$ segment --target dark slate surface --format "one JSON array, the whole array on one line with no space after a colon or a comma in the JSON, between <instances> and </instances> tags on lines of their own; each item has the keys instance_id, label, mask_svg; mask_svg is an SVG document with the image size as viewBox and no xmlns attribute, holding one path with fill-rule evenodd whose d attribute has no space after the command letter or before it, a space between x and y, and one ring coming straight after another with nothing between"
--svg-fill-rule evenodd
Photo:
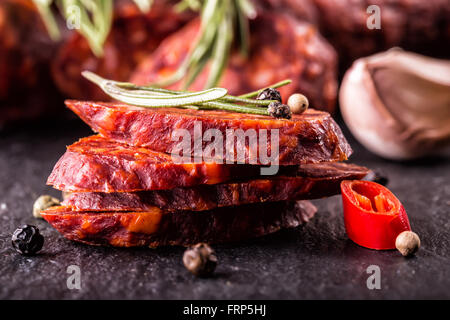
<instances>
[{"instance_id":1,"label":"dark slate surface","mask_svg":"<svg viewBox=\"0 0 450 320\"><path fill-rule=\"evenodd\" d=\"M390 178L389 187L403 202L414 230L421 236L422 248L415 258L405 259L396 251L377 252L359 247L347 239L343 224L342 209L339 196L315 202L320 210L310 223L297 229L284 231L260 239L238 244L216 246L219 261L216 276L210 279L196 279L185 270L181 261L183 248L141 249L123 249L91 247L67 241L42 220L33 219L31 212L33 201L41 194L48 193L60 197L60 193L45 185L46 179L56 161L63 153L66 145L91 132L77 120L63 125L43 124L39 127L18 128L0 134L0 299L246 299L286 299L333 298L356 299L377 298L392 299L427 298L450 298L450 154L409 164L385 161L370 154L352 140L355 151L352 161L380 170ZM40 228L46 240L43 251L36 257L25 257L18 254L10 247L10 236L14 229L24 223L35 224ZM366 270L369 265L378 265L381 271L381 290L369 290L366 285L367 276ZM68 290L66 283L68 275L66 271L69 265L78 265L81 270L81 290Z\"/></svg>"}]
</instances>

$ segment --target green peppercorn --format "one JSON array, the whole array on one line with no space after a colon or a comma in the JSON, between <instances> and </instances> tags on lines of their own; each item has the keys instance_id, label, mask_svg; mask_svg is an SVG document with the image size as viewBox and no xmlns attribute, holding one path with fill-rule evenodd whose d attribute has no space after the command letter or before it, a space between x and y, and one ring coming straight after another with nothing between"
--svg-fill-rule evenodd
<instances>
[{"instance_id":1,"label":"green peppercorn","mask_svg":"<svg viewBox=\"0 0 450 320\"><path fill-rule=\"evenodd\" d=\"M47 209L51 207L60 205L60 201L56 198L52 197L48 195L41 195L35 202L33 206L33 216L36 218L42 218L40 212Z\"/></svg>"},{"instance_id":2,"label":"green peppercorn","mask_svg":"<svg viewBox=\"0 0 450 320\"><path fill-rule=\"evenodd\" d=\"M183 262L186 268L192 273L197 276L204 277L211 275L214 271L216 267L217 263L217 258L214 251L208 244L204 243L199 243L192 247L187 249L184 253L183 258Z\"/></svg>"}]
</instances>

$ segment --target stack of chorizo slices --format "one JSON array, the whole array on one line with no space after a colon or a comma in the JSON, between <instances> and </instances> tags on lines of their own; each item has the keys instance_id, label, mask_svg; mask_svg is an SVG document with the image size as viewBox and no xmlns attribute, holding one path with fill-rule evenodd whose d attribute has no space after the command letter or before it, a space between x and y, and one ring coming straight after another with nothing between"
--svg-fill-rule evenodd
<instances>
[{"instance_id":1,"label":"stack of chorizo slices","mask_svg":"<svg viewBox=\"0 0 450 320\"><path fill-rule=\"evenodd\" d=\"M71 145L57 163L47 181L55 188L69 193L60 207L53 207L42 212L42 216L66 238L93 245L109 245L122 247L179 245L186 246L200 242L214 243L233 242L265 235L284 228L296 227L312 218L318 209L308 200L337 195L341 180L362 178L369 172L365 167L339 162L347 159L352 152L340 129L328 113L311 109L286 121L269 117L221 111L205 111L170 108L142 108L116 103L102 103L68 100L65 104L99 134L83 138ZM196 159L190 154L183 154L183 161L175 161L170 153L175 145L171 135L180 128L193 135L199 126L202 130L213 129L224 134L229 130L277 130L279 136L276 175L260 175L265 163L250 163L250 144L236 144L234 152L245 151L245 161L241 163L230 163L229 159L220 159L221 154L214 154L214 159ZM269 150L276 150L272 139L267 139L264 146Z\"/></svg>"}]
</instances>

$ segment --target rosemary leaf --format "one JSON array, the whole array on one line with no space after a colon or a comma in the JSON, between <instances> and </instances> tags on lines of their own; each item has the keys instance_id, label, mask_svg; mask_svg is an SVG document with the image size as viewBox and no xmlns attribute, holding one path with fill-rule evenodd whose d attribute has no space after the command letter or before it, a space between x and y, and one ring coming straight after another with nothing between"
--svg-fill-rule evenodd
<instances>
[{"instance_id":1,"label":"rosemary leaf","mask_svg":"<svg viewBox=\"0 0 450 320\"><path fill-rule=\"evenodd\" d=\"M114 5L112 1L108 0L101 0L102 4L102 6L101 6L103 14L101 15L102 19L101 30L101 35L102 35L101 39L102 47L109 34L110 29L112 25L113 18L114 12Z\"/></svg>"},{"instance_id":2,"label":"rosemary leaf","mask_svg":"<svg viewBox=\"0 0 450 320\"><path fill-rule=\"evenodd\" d=\"M271 104L272 102L276 102L276 100L261 100L242 98L229 95L228 95L220 99L221 101L232 102L243 103L248 105L259 106L267 106Z\"/></svg>"},{"instance_id":3,"label":"rosemary leaf","mask_svg":"<svg viewBox=\"0 0 450 320\"><path fill-rule=\"evenodd\" d=\"M218 26L218 35L216 36L216 40L213 51L211 65L206 83L205 84L204 88L214 87L219 81L221 77L226 66L233 39L233 25L232 21L233 17L232 6L229 5L232 0L223 0L222 5L219 9L220 15L225 16L220 18L223 22Z\"/></svg>"},{"instance_id":4,"label":"rosemary leaf","mask_svg":"<svg viewBox=\"0 0 450 320\"><path fill-rule=\"evenodd\" d=\"M70 10L75 7L80 16L74 17L78 19L80 28L77 31L87 40L92 51L97 57L103 56L103 46L109 33L112 24L113 8L113 0L60 0L61 10L66 19L73 18L71 15L75 14Z\"/></svg>"},{"instance_id":5,"label":"rosemary leaf","mask_svg":"<svg viewBox=\"0 0 450 320\"><path fill-rule=\"evenodd\" d=\"M247 6L242 2L247 2L240 0L234 0L235 4L238 9L236 11L239 28L240 47L240 51L243 56L247 58L249 54L249 41L250 35L248 19L247 18L249 14L245 11Z\"/></svg>"},{"instance_id":6,"label":"rosemary leaf","mask_svg":"<svg viewBox=\"0 0 450 320\"><path fill-rule=\"evenodd\" d=\"M100 86L103 91L110 96L115 99L122 102L143 107L179 107L200 104L211 101L217 100L223 97L227 94L227 90L223 88L214 88L202 91L190 93L185 93L177 95L156 95L143 90L129 90L121 88L115 84L115 81L105 79L89 71L85 71L81 74L89 80Z\"/></svg>"},{"instance_id":7,"label":"rosemary leaf","mask_svg":"<svg viewBox=\"0 0 450 320\"><path fill-rule=\"evenodd\" d=\"M149 12L153 4L153 0L134 0L134 1L140 10L140 11L145 13Z\"/></svg>"},{"instance_id":8,"label":"rosemary leaf","mask_svg":"<svg viewBox=\"0 0 450 320\"><path fill-rule=\"evenodd\" d=\"M201 59L198 63L193 64L191 68L190 67L188 71L183 85L183 90L187 90L195 80L197 77L203 70L208 61L207 52Z\"/></svg>"},{"instance_id":9,"label":"rosemary leaf","mask_svg":"<svg viewBox=\"0 0 450 320\"><path fill-rule=\"evenodd\" d=\"M256 18L257 14L256 10L251 1L247 0L236 0L239 8L239 11L243 13L247 18L252 19Z\"/></svg>"},{"instance_id":10,"label":"rosemary leaf","mask_svg":"<svg viewBox=\"0 0 450 320\"><path fill-rule=\"evenodd\" d=\"M293 81L289 79L287 79L282 81L281 81L258 90L238 96L240 98L249 98L256 97L259 93L263 91L267 88L273 88L275 89L289 84Z\"/></svg>"},{"instance_id":11,"label":"rosemary leaf","mask_svg":"<svg viewBox=\"0 0 450 320\"><path fill-rule=\"evenodd\" d=\"M206 0L204 2L203 9L201 15L201 32L205 31L210 25L211 27L211 22L213 21L215 14L216 11L217 13L217 8L219 4L219 0Z\"/></svg>"},{"instance_id":12,"label":"rosemary leaf","mask_svg":"<svg viewBox=\"0 0 450 320\"><path fill-rule=\"evenodd\" d=\"M182 91L172 90L147 86L136 86L135 84L124 82L117 82L116 85L122 88L133 90L142 90L149 91L154 93L169 94L182 94L188 91ZM246 104L252 106L267 106L271 103L277 100L259 100L239 97L231 95L227 95L217 101L228 103L230 102L241 103ZM268 87L279 87L278 84L285 83L289 83L290 80L285 80L281 82ZM256 91L260 92L261 90Z\"/></svg>"},{"instance_id":13,"label":"rosemary leaf","mask_svg":"<svg viewBox=\"0 0 450 320\"><path fill-rule=\"evenodd\" d=\"M208 102L200 104L200 109L210 109L219 110L232 111L242 113L255 114L264 115L268 115L267 109L265 108L252 107L230 104L217 101L211 101L213 102Z\"/></svg>"},{"instance_id":14,"label":"rosemary leaf","mask_svg":"<svg viewBox=\"0 0 450 320\"><path fill-rule=\"evenodd\" d=\"M200 10L201 6L199 0L182 0L176 4L175 7L176 12L181 12L187 9L192 9L190 10L196 11Z\"/></svg>"},{"instance_id":15,"label":"rosemary leaf","mask_svg":"<svg viewBox=\"0 0 450 320\"><path fill-rule=\"evenodd\" d=\"M205 88L216 86L219 82L228 61L229 56L232 49L233 36L235 29L240 30L241 50L244 54L248 53L249 44L248 19L256 17L256 11L250 1L246 0L204 0L202 3L201 20L199 35L195 42L194 46L190 49L185 59L174 73L168 77L152 84L159 87L164 87L175 83L187 77L187 79L184 83L186 88L194 81L207 65L210 65L209 72L205 86ZM179 8L183 9L189 7L194 7L198 4L199 0L184 0L179 3Z\"/></svg>"},{"instance_id":16,"label":"rosemary leaf","mask_svg":"<svg viewBox=\"0 0 450 320\"><path fill-rule=\"evenodd\" d=\"M105 93L106 93L115 99L122 102L143 107L179 107L200 104L207 102L216 100L225 95L227 91L222 88L213 88L198 92L182 95L175 95L171 96L165 95L152 95L154 96L135 95L125 92L115 86L105 85Z\"/></svg>"},{"instance_id":17,"label":"rosemary leaf","mask_svg":"<svg viewBox=\"0 0 450 320\"><path fill-rule=\"evenodd\" d=\"M163 87L171 85L181 80L190 72L194 69L198 67L198 64L202 64L204 59L208 60L208 56L211 49L212 44L217 33L218 24L212 24L211 27L207 28L204 32L200 33L199 37L196 41L196 43L193 48L189 52L187 57L173 74L164 79L158 81L152 84L158 87ZM203 67L198 70L193 72L198 75L203 69ZM196 79L194 78L192 81Z\"/></svg>"},{"instance_id":18,"label":"rosemary leaf","mask_svg":"<svg viewBox=\"0 0 450 320\"><path fill-rule=\"evenodd\" d=\"M180 91L165 89L156 87L148 86L138 86L132 83L124 82L116 82L116 85L121 88L133 90L143 90L152 92L156 93L169 94L181 94L187 92L185 91Z\"/></svg>"}]
</instances>

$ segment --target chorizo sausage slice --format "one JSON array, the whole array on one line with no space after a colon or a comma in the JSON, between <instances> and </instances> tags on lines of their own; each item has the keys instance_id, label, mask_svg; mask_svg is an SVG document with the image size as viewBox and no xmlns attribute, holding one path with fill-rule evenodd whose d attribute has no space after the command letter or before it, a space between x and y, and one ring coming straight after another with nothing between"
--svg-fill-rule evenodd
<instances>
[{"instance_id":1,"label":"chorizo sausage slice","mask_svg":"<svg viewBox=\"0 0 450 320\"><path fill-rule=\"evenodd\" d=\"M199 242L214 243L222 243L235 242L258 237L272 233L284 228L293 228L307 221L315 215L317 208L307 200L298 202L277 202L273 203L245 205L232 208L221 208L208 211L198 212L185 211L169 212L154 207L144 212L83 212L73 211L67 206L54 207L42 212L42 216L67 239L93 245L106 245L120 247L146 246L153 247L172 245L188 246Z\"/></svg>"},{"instance_id":2,"label":"chorizo sausage slice","mask_svg":"<svg viewBox=\"0 0 450 320\"><path fill-rule=\"evenodd\" d=\"M116 142L97 135L84 138L67 147L67 151L58 161L48 179L47 183L60 190L71 192L130 192L146 190L158 190L206 184L216 184L236 178L255 177L260 174L260 167L256 166L235 164L230 165L211 162L202 162L176 163L172 161L171 155L153 151L146 148L139 148ZM289 171L289 168L282 168L281 171Z\"/></svg>"},{"instance_id":3,"label":"chorizo sausage slice","mask_svg":"<svg viewBox=\"0 0 450 320\"><path fill-rule=\"evenodd\" d=\"M247 133L254 133L256 137L258 150L276 150L276 145L272 143L272 134L278 134L278 157L280 165L297 165L303 163L313 163L346 160L352 152L351 148L338 126L329 113L311 109L300 115L294 115L290 120L278 119L268 116L216 111L191 110L178 108L144 108L116 103L101 103L86 101L67 100L65 104L95 131L110 139L136 146L147 147L156 151L170 153L179 145L180 141L171 137L176 132L188 132L193 143L197 131L201 134L200 138L202 143L203 151L211 142L202 137L208 129L218 130L222 138L224 152L213 156L219 160L226 161L227 131L236 135L240 132ZM235 154L239 151L246 151L242 162L256 164L265 164L261 156L253 157L255 153L249 138L241 143L233 143ZM193 156L195 148L191 148L190 153L184 156Z\"/></svg>"},{"instance_id":4,"label":"chorizo sausage slice","mask_svg":"<svg viewBox=\"0 0 450 320\"><path fill-rule=\"evenodd\" d=\"M187 210L198 211L209 210L219 207L235 206L260 202L292 201L308 199L313 199L331 196L340 193L340 184L342 180L362 179L369 172L366 168L351 164L337 163L322 163L302 166L298 169L298 176L279 176L270 178L231 182L213 185L203 185L185 188L176 188L169 190L162 190L135 192L107 193L86 192L82 193L73 193L66 198L62 205L71 207L79 211L146 211L155 206L169 211L180 210Z\"/></svg>"}]
</instances>

